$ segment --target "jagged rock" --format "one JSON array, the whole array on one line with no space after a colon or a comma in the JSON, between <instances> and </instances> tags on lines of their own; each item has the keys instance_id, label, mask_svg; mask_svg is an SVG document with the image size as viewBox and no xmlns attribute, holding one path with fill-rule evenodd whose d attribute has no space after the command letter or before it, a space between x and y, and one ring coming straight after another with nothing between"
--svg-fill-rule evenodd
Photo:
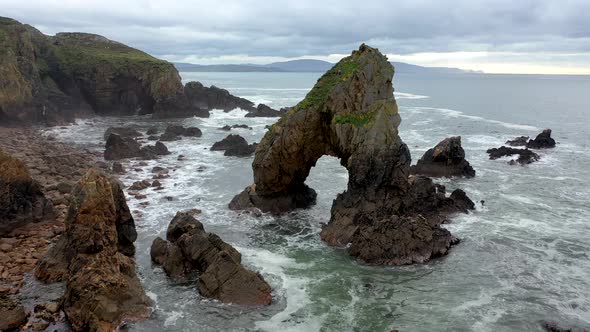
<instances>
[{"instance_id":1,"label":"jagged rock","mask_svg":"<svg viewBox=\"0 0 590 332\"><path fill-rule=\"evenodd\" d=\"M214 143L210 150L213 151L225 151L224 156L248 156L255 152L257 144L251 144L249 145L245 139L239 135L230 134L222 140Z\"/></svg>"},{"instance_id":2,"label":"jagged rock","mask_svg":"<svg viewBox=\"0 0 590 332\"><path fill-rule=\"evenodd\" d=\"M32 179L26 166L23 162L7 154L0 150L0 236L4 235L16 228L30 222L38 222L46 219L48 220L54 218L53 205L44 195L40 184Z\"/></svg>"},{"instance_id":3,"label":"jagged rock","mask_svg":"<svg viewBox=\"0 0 590 332\"><path fill-rule=\"evenodd\" d=\"M506 156L510 156L518 154L519 156L516 160L512 160L508 163L512 165L518 164L523 165L532 163L540 159L539 155L532 151L527 148L523 149L512 148L504 146L501 147L489 149L486 151L489 155L490 160L494 160Z\"/></svg>"},{"instance_id":4,"label":"jagged rock","mask_svg":"<svg viewBox=\"0 0 590 332\"><path fill-rule=\"evenodd\" d=\"M168 149L162 142L158 141L159 142L156 142L154 146L150 146L150 145L145 146L140 149L141 155L142 158L147 159L154 159L158 157L159 156L171 154L170 153Z\"/></svg>"},{"instance_id":5,"label":"jagged rock","mask_svg":"<svg viewBox=\"0 0 590 332\"><path fill-rule=\"evenodd\" d=\"M63 309L74 331L113 331L124 321L147 318L151 302L144 293L135 271L135 263L127 255L132 255L134 251L133 243L136 238L135 226L127 205L119 182L94 169L90 169L73 190L73 199L66 218L65 232L51 248L43 259L39 262L35 272L36 277L47 282L67 280L66 292L63 298Z\"/></svg>"},{"instance_id":6,"label":"jagged rock","mask_svg":"<svg viewBox=\"0 0 590 332\"><path fill-rule=\"evenodd\" d=\"M129 190L137 191L138 190L143 190L150 187L151 185L151 183L147 180L143 180L141 181L135 181L129 188Z\"/></svg>"},{"instance_id":7,"label":"jagged rock","mask_svg":"<svg viewBox=\"0 0 590 332\"><path fill-rule=\"evenodd\" d=\"M122 137L126 137L135 138L142 136L142 134L136 130L132 128L126 127L109 127L105 132L103 136L105 140L106 141L110 135L111 134L116 134Z\"/></svg>"},{"instance_id":8,"label":"jagged rock","mask_svg":"<svg viewBox=\"0 0 590 332\"><path fill-rule=\"evenodd\" d=\"M243 129L247 129L252 130L253 128L245 124L235 124L231 126L230 125L226 125L220 128L217 128L220 130L229 131L232 129L240 128Z\"/></svg>"},{"instance_id":9,"label":"jagged rock","mask_svg":"<svg viewBox=\"0 0 590 332\"><path fill-rule=\"evenodd\" d=\"M149 130L146 131L146 135L156 135L160 132L159 131L158 127L154 126L151 127L147 129Z\"/></svg>"},{"instance_id":10,"label":"jagged rock","mask_svg":"<svg viewBox=\"0 0 590 332\"><path fill-rule=\"evenodd\" d=\"M105 150L104 155L105 160L118 160L122 159L139 157L143 156L140 144L136 140L131 137L127 137L121 136L113 133L108 136L105 146Z\"/></svg>"},{"instance_id":11,"label":"jagged rock","mask_svg":"<svg viewBox=\"0 0 590 332\"><path fill-rule=\"evenodd\" d=\"M251 111L244 116L247 117L279 117L286 113L286 109L280 109L282 110L278 111L264 104L259 104L256 108L255 110Z\"/></svg>"},{"instance_id":12,"label":"jagged rock","mask_svg":"<svg viewBox=\"0 0 590 332\"><path fill-rule=\"evenodd\" d=\"M456 176L475 177L475 171L465 159L465 152L461 145L461 136L457 136L447 138L438 143L434 148L427 150L417 164L411 167L411 173L435 177L449 177Z\"/></svg>"},{"instance_id":13,"label":"jagged rock","mask_svg":"<svg viewBox=\"0 0 590 332\"><path fill-rule=\"evenodd\" d=\"M22 325L24 325L27 321L27 315L23 306L18 303L13 299L9 297L7 293L0 292L0 331L18 331Z\"/></svg>"},{"instance_id":14,"label":"jagged rock","mask_svg":"<svg viewBox=\"0 0 590 332\"><path fill-rule=\"evenodd\" d=\"M545 129L533 140L529 140L527 144L526 143L527 148L538 149L542 149L551 148L555 147L556 143L554 139L550 137L552 132L551 129Z\"/></svg>"},{"instance_id":15,"label":"jagged rock","mask_svg":"<svg viewBox=\"0 0 590 332\"><path fill-rule=\"evenodd\" d=\"M449 233L440 227L446 216L462 210L451 197L446 197L443 186L435 185L431 180L420 177L410 177L410 152L398 135L398 127L401 121L393 94L392 79L394 71L388 60L378 50L364 45L342 60L322 76L306 97L277 121L265 135L258 146L252 166L255 184L248 187L230 202L230 209L245 209L257 207L264 212L283 212L315 203L316 193L303 183L318 159L324 155L339 157L343 166L347 168L349 175L347 190L337 196L333 203L330 222L322 229L321 236L329 245L339 246L354 245L353 253L362 260L378 264L403 264L411 262L422 262L448 252L448 247L456 242ZM413 233L401 231L390 241L382 240L360 239L365 234L392 234L395 225L411 230L411 223L421 230ZM363 254L376 246L380 247L382 257Z\"/></svg>"},{"instance_id":16,"label":"jagged rock","mask_svg":"<svg viewBox=\"0 0 590 332\"><path fill-rule=\"evenodd\" d=\"M509 145L510 146L524 146L526 145L529 138L528 136L521 136L519 137L514 138L516 139L506 141L505 144Z\"/></svg>"},{"instance_id":17,"label":"jagged rock","mask_svg":"<svg viewBox=\"0 0 590 332\"><path fill-rule=\"evenodd\" d=\"M198 289L202 296L214 298L226 303L231 303L245 305L268 305L272 301L271 288L264 280L260 274L248 270L241 265L241 254L214 234L205 232L202 224L189 213L178 212L168 227L166 235L167 240L158 237L153 242L150 253L153 262L161 265L166 273L175 280L185 280L193 274L199 274Z\"/></svg>"}]
</instances>

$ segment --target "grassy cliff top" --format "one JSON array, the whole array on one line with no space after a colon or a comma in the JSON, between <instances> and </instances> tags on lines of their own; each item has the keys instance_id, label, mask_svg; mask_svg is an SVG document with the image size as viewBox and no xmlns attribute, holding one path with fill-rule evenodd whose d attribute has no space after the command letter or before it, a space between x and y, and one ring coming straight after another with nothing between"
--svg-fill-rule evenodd
<instances>
[{"instance_id":1,"label":"grassy cliff top","mask_svg":"<svg viewBox=\"0 0 590 332\"><path fill-rule=\"evenodd\" d=\"M173 66L166 61L158 59L144 52L95 34L79 33L59 33L53 38L53 43L57 48L58 54L63 61L67 64L82 69L81 67L92 67L99 62L109 63L115 66L124 66L132 64L146 64L152 66Z\"/></svg>"}]
</instances>

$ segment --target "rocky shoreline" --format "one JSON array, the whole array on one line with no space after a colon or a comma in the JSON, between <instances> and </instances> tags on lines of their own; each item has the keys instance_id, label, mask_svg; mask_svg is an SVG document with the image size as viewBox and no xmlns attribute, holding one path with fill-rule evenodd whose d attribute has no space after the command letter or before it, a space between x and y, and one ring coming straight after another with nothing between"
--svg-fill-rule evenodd
<instances>
[{"instance_id":1,"label":"rocky shoreline","mask_svg":"<svg viewBox=\"0 0 590 332\"><path fill-rule=\"evenodd\" d=\"M31 272L39 259L43 256L47 249L64 230L64 220L72 187L91 166L105 166L106 164L99 162L98 156L87 150L77 148L71 145L55 141L51 136L45 137L38 130L23 128L0 128L0 149L25 163L33 179L41 184L44 194L53 203L55 217L35 223L30 223L14 230L0 239L0 290L16 293L23 284L24 274Z\"/></svg>"}]
</instances>

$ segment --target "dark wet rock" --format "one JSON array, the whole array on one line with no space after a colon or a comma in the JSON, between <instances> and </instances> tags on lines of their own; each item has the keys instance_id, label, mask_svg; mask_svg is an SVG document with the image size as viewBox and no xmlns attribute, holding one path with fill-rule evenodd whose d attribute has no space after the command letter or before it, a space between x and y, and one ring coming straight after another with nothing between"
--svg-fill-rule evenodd
<instances>
[{"instance_id":1,"label":"dark wet rock","mask_svg":"<svg viewBox=\"0 0 590 332\"><path fill-rule=\"evenodd\" d=\"M47 199L43 193L41 185L37 181L33 180L25 164L20 160L0 150L0 236L7 234L13 230L30 222L36 222L53 219L54 215L53 205L49 199Z\"/></svg>"},{"instance_id":2,"label":"dark wet rock","mask_svg":"<svg viewBox=\"0 0 590 332\"><path fill-rule=\"evenodd\" d=\"M162 141L169 141L180 140L182 136L197 137L201 137L202 133L200 129L196 127L192 127L186 128L182 126L178 125L169 125L159 139Z\"/></svg>"},{"instance_id":3,"label":"dark wet rock","mask_svg":"<svg viewBox=\"0 0 590 332\"><path fill-rule=\"evenodd\" d=\"M143 190L148 188L152 185L151 184L148 180L143 180L141 181L135 181L129 188L129 190L137 191L138 190Z\"/></svg>"},{"instance_id":4,"label":"dark wet rock","mask_svg":"<svg viewBox=\"0 0 590 332\"><path fill-rule=\"evenodd\" d=\"M166 155L170 154L170 153L167 147L162 142L158 141L159 142L156 142L154 146L150 146L150 145L145 146L140 149L141 153L141 157L145 159L154 159L158 157L159 156Z\"/></svg>"},{"instance_id":5,"label":"dark wet rock","mask_svg":"<svg viewBox=\"0 0 590 332\"><path fill-rule=\"evenodd\" d=\"M78 183L73 191L73 199L66 218L66 230L39 263L35 271L36 277L46 282L66 280L67 286L63 299L63 309L74 331L112 331L125 321L148 318L151 302L145 294L135 272L135 263L128 255L132 255L134 251L133 243L137 236L133 219L126 204L124 195L119 182L92 168Z\"/></svg>"},{"instance_id":6,"label":"dark wet rock","mask_svg":"<svg viewBox=\"0 0 590 332\"><path fill-rule=\"evenodd\" d=\"M465 152L461 145L461 136L457 136L446 138L440 142L433 148L428 150L417 163L417 164L411 167L411 173L435 177L451 177L455 176L474 177L476 172L465 158Z\"/></svg>"},{"instance_id":7,"label":"dark wet rock","mask_svg":"<svg viewBox=\"0 0 590 332\"><path fill-rule=\"evenodd\" d=\"M519 137L514 138L516 139L506 141L505 144L509 145L510 146L524 146L526 145L529 138L528 136L521 136Z\"/></svg>"},{"instance_id":8,"label":"dark wet rock","mask_svg":"<svg viewBox=\"0 0 590 332\"><path fill-rule=\"evenodd\" d=\"M154 126L151 127L147 129L149 130L146 131L146 135L156 135L160 132L159 131L158 127Z\"/></svg>"},{"instance_id":9,"label":"dark wet rock","mask_svg":"<svg viewBox=\"0 0 590 332\"><path fill-rule=\"evenodd\" d=\"M554 148L556 144L555 140L551 137L551 133L552 133L551 129L545 129L539 135L538 134L534 140L529 140L529 142L525 145L529 148L534 149L539 149Z\"/></svg>"},{"instance_id":10,"label":"dark wet rock","mask_svg":"<svg viewBox=\"0 0 590 332\"><path fill-rule=\"evenodd\" d=\"M160 187L163 185L159 182L161 181L155 180L154 180L151 185L153 187Z\"/></svg>"},{"instance_id":11,"label":"dark wet rock","mask_svg":"<svg viewBox=\"0 0 590 332\"><path fill-rule=\"evenodd\" d=\"M155 141L160 140L160 136L155 135L151 135L147 137L147 140L151 141Z\"/></svg>"},{"instance_id":12,"label":"dark wet rock","mask_svg":"<svg viewBox=\"0 0 590 332\"><path fill-rule=\"evenodd\" d=\"M256 108L255 110L251 111L244 116L247 117L280 117L287 112L282 109L278 111L264 104L259 104Z\"/></svg>"},{"instance_id":13,"label":"dark wet rock","mask_svg":"<svg viewBox=\"0 0 590 332\"><path fill-rule=\"evenodd\" d=\"M105 160L118 160L122 159L139 157L143 156L140 144L134 139L130 137L126 137L115 134L110 134L106 142L104 156Z\"/></svg>"},{"instance_id":14,"label":"dark wet rock","mask_svg":"<svg viewBox=\"0 0 590 332\"><path fill-rule=\"evenodd\" d=\"M153 173L168 173L169 171L168 169L160 166L154 166L151 171Z\"/></svg>"},{"instance_id":15,"label":"dark wet rock","mask_svg":"<svg viewBox=\"0 0 590 332\"><path fill-rule=\"evenodd\" d=\"M103 136L103 137L106 141L110 135L111 134L116 134L122 137L126 137L133 138L141 137L142 135L141 133L134 129L129 127L109 127L105 132Z\"/></svg>"},{"instance_id":16,"label":"dark wet rock","mask_svg":"<svg viewBox=\"0 0 590 332\"><path fill-rule=\"evenodd\" d=\"M27 315L23 306L18 303L17 301L10 297L9 297L8 293L0 292L0 331L18 331L22 325L24 325L27 321Z\"/></svg>"},{"instance_id":17,"label":"dark wet rock","mask_svg":"<svg viewBox=\"0 0 590 332\"><path fill-rule=\"evenodd\" d=\"M220 130L229 131L232 129L247 129L252 130L253 128L245 124L235 124L231 126L230 125L226 125L220 128L217 128Z\"/></svg>"},{"instance_id":18,"label":"dark wet rock","mask_svg":"<svg viewBox=\"0 0 590 332\"><path fill-rule=\"evenodd\" d=\"M239 108L249 111L254 109L254 104L249 100L232 95L227 90L219 88L215 86L207 87L203 86L200 82L193 81L186 84L185 88L185 92L190 104L201 109L207 110L220 109L226 112Z\"/></svg>"},{"instance_id":19,"label":"dark wet rock","mask_svg":"<svg viewBox=\"0 0 590 332\"><path fill-rule=\"evenodd\" d=\"M543 321L542 320L541 325L545 331L550 332L590 332L590 327L585 327L587 328L574 326L575 327L566 327L559 323L555 321Z\"/></svg>"},{"instance_id":20,"label":"dark wet rock","mask_svg":"<svg viewBox=\"0 0 590 332\"><path fill-rule=\"evenodd\" d=\"M447 253L450 246L456 242L450 233L439 226L449 215L461 211L452 198L445 195L444 186L437 185L427 178L410 176L411 153L398 134L398 127L401 121L392 88L393 67L379 51L363 44L358 50L342 60L322 76L306 97L277 121L264 136L257 148L253 164L254 182L230 202L230 209L241 210L257 207L264 212L284 212L297 208L306 207L315 203L316 193L304 183L318 159L325 155L339 157L349 176L347 190L337 196L332 205L330 222L322 229L321 238L331 246L354 247L350 252L363 261L378 264L403 264L426 261ZM371 254L371 250L378 247L381 254ZM389 234L390 240L377 234ZM404 231L394 232L395 226ZM375 237L363 238L367 234Z\"/></svg>"},{"instance_id":21,"label":"dark wet rock","mask_svg":"<svg viewBox=\"0 0 590 332\"><path fill-rule=\"evenodd\" d=\"M225 151L224 156L248 156L254 153L256 149L256 144L248 144L244 138L239 135L230 134L225 138L221 141L215 142L211 148L211 151Z\"/></svg>"},{"instance_id":22,"label":"dark wet rock","mask_svg":"<svg viewBox=\"0 0 590 332\"><path fill-rule=\"evenodd\" d=\"M494 160L505 156L520 155L515 161L514 159L509 162L509 164L514 165L518 164L523 165L529 164L539 160L540 159L539 155L532 151L527 148L523 149L514 148L503 146L502 147L489 149L486 151L489 155L489 159Z\"/></svg>"},{"instance_id":23,"label":"dark wet rock","mask_svg":"<svg viewBox=\"0 0 590 332\"><path fill-rule=\"evenodd\" d=\"M198 290L202 296L218 299L223 302L244 305L267 305L271 303L272 299L270 286L266 283L260 274L251 271L242 266L240 253L216 235L205 231L202 224L188 213L178 212L169 225L166 236L167 240L158 237L153 242L150 253L153 262L162 265L163 269L174 280L186 280L193 275L198 275Z\"/></svg>"},{"instance_id":24,"label":"dark wet rock","mask_svg":"<svg viewBox=\"0 0 590 332\"><path fill-rule=\"evenodd\" d=\"M114 162L112 165L112 172L116 174L122 174L126 173L126 172L123 166L120 162Z\"/></svg>"}]
</instances>

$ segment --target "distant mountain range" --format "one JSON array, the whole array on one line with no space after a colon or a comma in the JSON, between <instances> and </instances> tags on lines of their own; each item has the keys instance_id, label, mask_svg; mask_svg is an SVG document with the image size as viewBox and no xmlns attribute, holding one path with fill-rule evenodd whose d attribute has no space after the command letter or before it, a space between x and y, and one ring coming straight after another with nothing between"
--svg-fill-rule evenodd
<instances>
[{"instance_id":1,"label":"distant mountain range","mask_svg":"<svg viewBox=\"0 0 590 332\"><path fill-rule=\"evenodd\" d=\"M180 72L324 72L330 69L335 64L326 61L309 59L295 60L281 62L276 62L264 65L250 64L230 64L208 65L202 65L187 63L173 63ZM456 68L440 67L426 67L400 62L392 62L397 73L428 74L450 74L473 73L478 73L475 71L469 71Z\"/></svg>"}]
</instances>

